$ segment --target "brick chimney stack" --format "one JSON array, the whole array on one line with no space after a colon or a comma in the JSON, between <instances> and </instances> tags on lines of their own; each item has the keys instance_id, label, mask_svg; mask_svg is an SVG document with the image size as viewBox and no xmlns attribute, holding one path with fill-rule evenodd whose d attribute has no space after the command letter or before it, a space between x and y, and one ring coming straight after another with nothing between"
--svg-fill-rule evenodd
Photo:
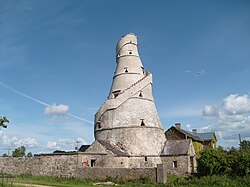
<instances>
[{"instance_id":1,"label":"brick chimney stack","mask_svg":"<svg viewBox=\"0 0 250 187\"><path fill-rule=\"evenodd\" d=\"M192 131L193 133L197 133L197 129L193 129Z\"/></svg>"},{"instance_id":2,"label":"brick chimney stack","mask_svg":"<svg viewBox=\"0 0 250 187\"><path fill-rule=\"evenodd\" d=\"M176 129L181 129L181 123L176 123L175 126Z\"/></svg>"}]
</instances>

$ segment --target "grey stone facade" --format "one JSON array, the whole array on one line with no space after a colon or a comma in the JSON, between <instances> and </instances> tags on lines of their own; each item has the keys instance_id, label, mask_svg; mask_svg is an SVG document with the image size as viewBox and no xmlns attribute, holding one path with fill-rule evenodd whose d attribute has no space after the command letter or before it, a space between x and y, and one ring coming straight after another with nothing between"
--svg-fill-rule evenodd
<instances>
[{"instance_id":1,"label":"grey stone facade","mask_svg":"<svg viewBox=\"0 0 250 187\"><path fill-rule=\"evenodd\" d=\"M137 37L133 34L128 34L121 38L116 47L116 58L117 66L108 98L104 104L100 108L95 115L95 127L94 131L96 140L107 140L112 144L118 146L130 156L131 162L138 159L132 157L159 156L164 145L165 138L163 129L157 112L152 93L152 74L144 70L137 48ZM153 161L151 167L155 167L159 162L158 160L155 164Z\"/></svg>"},{"instance_id":2,"label":"grey stone facade","mask_svg":"<svg viewBox=\"0 0 250 187\"><path fill-rule=\"evenodd\" d=\"M95 167L83 167L81 162L78 161L82 159L81 154L63 155L64 154L58 155L52 154L48 155L36 156L31 158L19 157L21 158L5 157L0 157L0 172L7 173L15 175L26 174L31 174L37 176L46 176L79 178L84 179L93 179L91 180L100 179L105 179L110 178L118 180L133 180L137 179L146 178L154 182L160 182L164 180L160 176L162 176L156 168L117 168Z\"/></svg>"},{"instance_id":3,"label":"grey stone facade","mask_svg":"<svg viewBox=\"0 0 250 187\"><path fill-rule=\"evenodd\" d=\"M196 156L194 148L192 142L192 140L188 139L184 140L168 140L165 142L165 146L162 153L161 158L166 171L168 174L177 175L185 175L198 172L197 171L197 167Z\"/></svg>"}]
</instances>

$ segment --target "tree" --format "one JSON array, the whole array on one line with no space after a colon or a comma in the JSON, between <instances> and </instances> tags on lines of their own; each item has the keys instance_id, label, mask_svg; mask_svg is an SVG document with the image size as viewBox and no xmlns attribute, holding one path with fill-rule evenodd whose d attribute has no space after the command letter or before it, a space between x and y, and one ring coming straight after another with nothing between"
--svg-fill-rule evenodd
<instances>
[{"instance_id":1,"label":"tree","mask_svg":"<svg viewBox=\"0 0 250 187\"><path fill-rule=\"evenodd\" d=\"M240 147L241 149L250 150L250 141L244 140L242 142L241 140Z\"/></svg>"},{"instance_id":2,"label":"tree","mask_svg":"<svg viewBox=\"0 0 250 187\"><path fill-rule=\"evenodd\" d=\"M33 156L31 152L29 152L28 154L27 152L27 157L29 157L29 158Z\"/></svg>"},{"instance_id":3,"label":"tree","mask_svg":"<svg viewBox=\"0 0 250 187\"><path fill-rule=\"evenodd\" d=\"M231 170L230 166L227 159L227 154L225 150L224 151L222 147L219 147L217 150L208 148L203 150L201 153L201 154L200 158L197 159L198 167L198 173L201 175L213 175L226 174L230 172Z\"/></svg>"},{"instance_id":4,"label":"tree","mask_svg":"<svg viewBox=\"0 0 250 187\"><path fill-rule=\"evenodd\" d=\"M25 155L26 148L23 146L17 148L12 152L12 156L15 157L24 157Z\"/></svg>"},{"instance_id":5,"label":"tree","mask_svg":"<svg viewBox=\"0 0 250 187\"><path fill-rule=\"evenodd\" d=\"M0 117L0 127L7 128L7 125L3 123L9 123L9 121L6 117L2 117L1 119Z\"/></svg>"},{"instance_id":6,"label":"tree","mask_svg":"<svg viewBox=\"0 0 250 187\"><path fill-rule=\"evenodd\" d=\"M247 176L250 174L250 152L248 148L237 149L233 147L229 150L228 151L224 150L223 149L222 147L218 147L218 149L205 149L201 152L201 156L197 159L198 167L198 174L202 176L203 175L229 175L233 176L237 175L242 177Z\"/></svg>"},{"instance_id":7,"label":"tree","mask_svg":"<svg viewBox=\"0 0 250 187\"><path fill-rule=\"evenodd\" d=\"M3 157L7 157L9 156L5 153L1 156Z\"/></svg>"}]
</instances>

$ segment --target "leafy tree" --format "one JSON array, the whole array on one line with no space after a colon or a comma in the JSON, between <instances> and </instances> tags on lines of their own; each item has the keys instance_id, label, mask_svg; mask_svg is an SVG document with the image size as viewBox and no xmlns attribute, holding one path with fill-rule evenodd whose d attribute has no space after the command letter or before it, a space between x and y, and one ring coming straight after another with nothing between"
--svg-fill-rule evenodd
<instances>
[{"instance_id":1,"label":"leafy tree","mask_svg":"<svg viewBox=\"0 0 250 187\"><path fill-rule=\"evenodd\" d=\"M57 150L56 150L52 153L65 153L65 151Z\"/></svg>"},{"instance_id":2,"label":"leafy tree","mask_svg":"<svg viewBox=\"0 0 250 187\"><path fill-rule=\"evenodd\" d=\"M29 158L33 156L31 152L29 152L28 154L27 152L27 157L29 157Z\"/></svg>"},{"instance_id":3,"label":"leafy tree","mask_svg":"<svg viewBox=\"0 0 250 187\"><path fill-rule=\"evenodd\" d=\"M250 141L244 140L242 141L241 141L240 145L241 149L250 150Z\"/></svg>"},{"instance_id":4,"label":"leafy tree","mask_svg":"<svg viewBox=\"0 0 250 187\"><path fill-rule=\"evenodd\" d=\"M7 157L9 156L5 153L1 156L3 157Z\"/></svg>"},{"instance_id":5,"label":"leafy tree","mask_svg":"<svg viewBox=\"0 0 250 187\"><path fill-rule=\"evenodd\" d=\"M203 150L201 153L200 158L197 159L198 167L198 173L201 175L212 175L225 174L230 173L231 169L227 159L227 155L225 150L222 150L224 149L220 147L217 149L212 149L208 148Z\"/></svg>"},{"instance_id":6,"label":"leafy tree","mask_svg":"<svg viewBox=\"0 0 250 187\"><path fill-rule=\"evenodd\" d=\"M25 154L26 148L23 146L17 148L12 152L12 156L15 157L21 157L25 156Z\"/></svg>"},{"instance_id":7,"label":"leafy tree","mask_svg":"<svg viewBox=\"0 0 250 187\"><path fill-rule=\"evenodd\" d=\"M242 177L247 176L250 174L250 153L249 149L246 148L242 149L237 149L233 147L228 151L222 149L224 148L220 147L216 150L217 149L206 149L201 152L201 156L197 159L198 167L198 174L201 175L229 175L233 176L237 175Z\"/></svg>"},{"instance_id":8,"label":"leafy tree","mask_svg":"<svg viewBox=\"0 0 250 187\"><path fill-rule=\"evenodd\" d=\"M6 117L2 117L1 119L0 117L0 127L7 128L7 125L3 123L9 123L9 121Z\"/></svg>"}]
</instances>

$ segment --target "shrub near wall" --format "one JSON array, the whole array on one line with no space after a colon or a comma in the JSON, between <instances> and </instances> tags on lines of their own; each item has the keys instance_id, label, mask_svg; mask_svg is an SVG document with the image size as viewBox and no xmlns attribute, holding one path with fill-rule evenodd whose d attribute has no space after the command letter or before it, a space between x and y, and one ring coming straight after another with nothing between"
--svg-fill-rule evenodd
<instances>
[{"instance_id":1,"label":"shrub near wall","mask_svg":"<svg viewBox=\"0 0 250 187\"><path fill-rule=\"evenodd\" d=\"M218 149L208 149L210 148L205 149L201 152L201 156L197 159L198 165L198 174L202 176L209 175L219 175L224 174L231 175L246 176L250 174L250 151L248 150L238 150L234 148L228 151L223 150L220 146Z\"/></svg>"}]
</instances>

